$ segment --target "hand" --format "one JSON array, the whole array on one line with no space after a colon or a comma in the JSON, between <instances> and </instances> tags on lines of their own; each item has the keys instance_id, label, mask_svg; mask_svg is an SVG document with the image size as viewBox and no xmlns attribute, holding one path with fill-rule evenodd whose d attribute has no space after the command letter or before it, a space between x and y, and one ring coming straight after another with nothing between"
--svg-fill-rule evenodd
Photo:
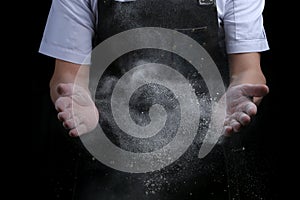
<instances>
[{"instance_id":1,"label":"hand","mask_svg":"<svg viewBox=\"0 0 300 200\"><path fill-rule=\"evenodd\" d=\"M226 115L224 124L225 128L225 135L229 135L234 132L239 132L242 128L246 126L251 122L251 117L257 114L257 107L260 101L269 91L268 87L263 84L242 84L229 87L226 93Z\"/></svg>"},{"instance_id":2,"label":"hand","mask_svg":"<svg viewBox=\"0 0 300 200\"><path fill-rule=\"evenodd\" d=\"M76 137L88 132L92 131L97 125L99 117L98 111L90 95L88 90L80 86L76 85L72 83L62 83L57 86L57 92L59 95L58 99L55 102L55 107L58 112L58 119L63 122L63 126L67 129L69 129L69 136Z\"/></svg>"}]
</instances>

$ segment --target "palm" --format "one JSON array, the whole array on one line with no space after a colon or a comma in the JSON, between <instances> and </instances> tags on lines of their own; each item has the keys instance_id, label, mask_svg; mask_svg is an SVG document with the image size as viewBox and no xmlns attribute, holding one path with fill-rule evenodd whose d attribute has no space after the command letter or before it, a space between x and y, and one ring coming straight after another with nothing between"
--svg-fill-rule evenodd
<instances>
[{"instance_id":1,"label":"palm","mask_svg":"<svg viewBox=\"0 0 300 200\"><path fill-rule=\"evenodd\" d=\"M236 132L240 131L242 127L247 125L251 122L251 117L255 115L257 111L257 105L253 101L253 97L258 97L262 98L264 96L268 93L268 86L261 84L242 84L230 87L229 87L226 93L226 116L224 126L225 124L225 129L227 134L232 132Z\"/></svg>"},{"instance_id":2,"label":"palm","mask_svg":"<svg viewBox=\"0 0 300 200\"><path fill-rule=\"evenodd\" d=\"M79 86L70 83L68 84L60 84L58 87L58 92L60 96L55 103L56 108L58 111L58 118L62 121L65 128L70 130L69 133L72 136L78 136L91 131L95 128L98 122L99 114L98 116L98 111L96 107L87 90Z\"/></svg>"}]
</instances>

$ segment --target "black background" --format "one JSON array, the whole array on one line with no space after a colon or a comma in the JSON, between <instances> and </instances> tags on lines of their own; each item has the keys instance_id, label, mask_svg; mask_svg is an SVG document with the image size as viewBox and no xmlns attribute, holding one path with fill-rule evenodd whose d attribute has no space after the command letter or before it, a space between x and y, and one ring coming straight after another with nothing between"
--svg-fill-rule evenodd
<instances>
[{"instance_id":1,"label":"black background","mask_svg":"<svg viewBox=\"0 0 300 200\"><path fill-rule=\"evenodd\" d=\"M32 106L33 110L32 119L32 136L31 140L32 144L33 166L33 197L37 197L40 199L72 199L72 183L76 178L73 170L68 167L77 165L74 159L74 152L77 153L76 148L66 134L54 134L63 132L62 127L55 123L49 125L49 121L57 116L49 96L49 81L54 68L54 60L38 53L39 46L42 36L51 2L50 0L37 1L35 12L31 13L31 23L33 26L31 37L31 56L32 54L31 67L33 68L32 79ZM282 154L283 142L282 135L284 135L286 130L282 122L282 91L284 91L283 79L285 67L283 65L285 61L284 51L285 41L284 31L277 24L282 21L283 14L278 1L266 0L266 4L264 14L264 23L269 43L271 50L267 51L262 54L262 68L266 76L270 92L264 99L260 108L261 116L260 131L249 140L255 143L258 162L265 160L259 170L263 175L266 180L265 184L267 192L266 199L282 199L283 187L286 183L282 182Z\"/></svg>"}]
</instances>

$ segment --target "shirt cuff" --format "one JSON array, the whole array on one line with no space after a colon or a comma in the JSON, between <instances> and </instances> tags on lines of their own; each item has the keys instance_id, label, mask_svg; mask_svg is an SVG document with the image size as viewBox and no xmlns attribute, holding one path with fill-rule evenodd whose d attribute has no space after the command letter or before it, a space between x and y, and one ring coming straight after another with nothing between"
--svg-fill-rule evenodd
<instances>
[{"instance_id":1,"label":"shirt cuff","mask_svg":"<svg viewBox=\"0 0 300 200\"><path fill-rule=\"evenodd\" d=\"M42 41L39 49L39 53L49 56L54 58L59 59L77 64L84 65L90 65L91 63L91 55L78 54L78 52L75 53L75 52L69 49L63 48L56 45L52 45L43 41Z\"/></svg>"},{"instance_id":2,"label":"shirt cuff","mask_svg":"<svg viewBox=\"0 0 300 200\"><path fill-rule=\"evenodd\" d=\"M242 40L230 41L226 43L226 50L228 54L238 53L255 52L259 52L266 51L270 49L268 43L269 42L265 39L258 39L254 40Z\"/></svg>"}]
</instances>

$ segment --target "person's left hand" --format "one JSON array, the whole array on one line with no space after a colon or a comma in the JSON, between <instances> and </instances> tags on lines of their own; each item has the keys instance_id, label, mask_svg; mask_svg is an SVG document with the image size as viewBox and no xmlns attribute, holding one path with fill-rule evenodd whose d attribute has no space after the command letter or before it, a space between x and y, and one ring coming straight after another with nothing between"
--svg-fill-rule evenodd
<instances>
[{"instance_id":1,"label":"person's left hand","mask_svg":"<svg viewBox=\"0 0 300 200\"><path fill-rule=\"evenodd\" d=\"M240 85L230 86L226 92L226 115L224 125L225 130L224 134L228 136L232 133L241 131L242 128L246 126L251 122L251 117L257 114L257 107L261 100L269 91L268 87L264 84L238 84Z\"/></svg>"}]
</instances>

